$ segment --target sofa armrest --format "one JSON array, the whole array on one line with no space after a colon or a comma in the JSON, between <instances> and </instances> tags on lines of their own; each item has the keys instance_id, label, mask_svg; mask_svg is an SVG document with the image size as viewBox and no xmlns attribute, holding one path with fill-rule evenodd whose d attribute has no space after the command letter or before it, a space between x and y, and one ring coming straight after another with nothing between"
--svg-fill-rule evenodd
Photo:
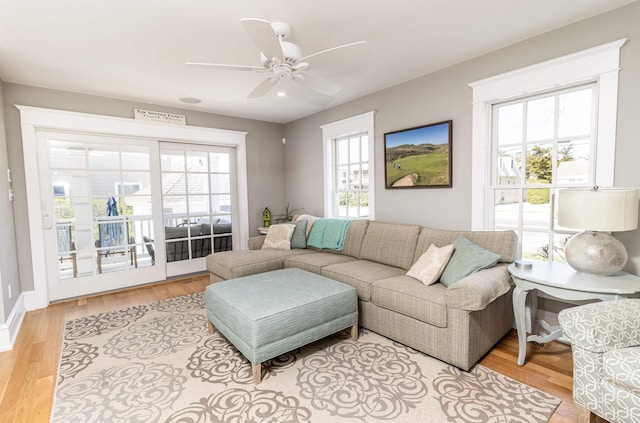
<instances>
[{"instance_id":1,"label":"sofa armrest","mask_svg":"<svg viewBox=\"0 0 640 423\"><path fill-rule=\"evenodd\" d=\"M447 288L446 293L446 302L448 307L472 311L483 310L489 304L499 297L508 292L512 286L512 282L506 265L498 265L491 268L481 270L470 275L460 280Z\"/></svg>"},{"instance_id":2,"label":"sofa armrest","mask_svg":"<svg viewBox=\"0 0 640 423\"><path fill-rule=\"evenodd\" d=\"M259 235L261 236L250 237L248 241L248 244L249 250L257 250L261 249L265 239L266 239L266 235Z\"/></svg>"},{"instance_id":3,"label":"sofa armrest","mask_svg":"<svg viewBox=\"0 0 640 423\"><path fill-rule=\"evenodd\" d=\"M595 353L601 353L615 349L640 346L640 299L621 300L593 303L563 310L559 313L558 318L564 333L573 346Z\"/></svg>"}]
</instances>

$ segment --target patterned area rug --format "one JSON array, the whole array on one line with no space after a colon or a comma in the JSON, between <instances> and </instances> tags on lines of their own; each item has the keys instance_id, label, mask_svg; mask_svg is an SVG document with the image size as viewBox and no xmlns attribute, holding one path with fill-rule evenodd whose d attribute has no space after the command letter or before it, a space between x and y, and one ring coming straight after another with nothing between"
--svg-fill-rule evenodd
<instances>
[{"instance_id":1,"label":"patterned area rug","mask_svg":"<svg viewBox=\"0 0 640 423\"><path fill-rule=\"evenodd\" d=\"M348 330L266 362L262 367L262 384L253 385L250 363L220 334L208 335L204 307L204 293L199 293L66 322L53 413L52 422L231 422L236 423L293 422L547 422L560 400L478 365L465 372L374 333L361 329L359 341L350 340Z\"/></svg>"}]
</instances>

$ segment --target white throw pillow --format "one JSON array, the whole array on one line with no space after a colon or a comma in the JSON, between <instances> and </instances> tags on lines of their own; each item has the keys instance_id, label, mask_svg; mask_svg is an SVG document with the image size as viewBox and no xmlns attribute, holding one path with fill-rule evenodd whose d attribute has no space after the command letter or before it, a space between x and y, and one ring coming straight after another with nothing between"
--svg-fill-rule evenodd
<instances>
[{"instance_id":1,"label":"white throw pillow","mask_svg":"<svg viewBox=\"0 0 640 423\"><path fill-rule=\"evenodd\" d=\"M291 238L296 226L295 224L277 224L269 226L267 235L261 249L291 250Z\"/></svg>"},{"instance_id":2,"label":"white throw pillow","mask_svg":"<svg viewBox=\"0 0 640 423\"><path fill-rule=\"evenodd\" d=\"M446 267L452 255L454 248L452 244L440 248L432 244L431 244L427 251L421 255L419 259L413 265L406 274L406 275L418 280L426 285L430 285L438 281L442 273Z\"/></svg>"}]
</instances>

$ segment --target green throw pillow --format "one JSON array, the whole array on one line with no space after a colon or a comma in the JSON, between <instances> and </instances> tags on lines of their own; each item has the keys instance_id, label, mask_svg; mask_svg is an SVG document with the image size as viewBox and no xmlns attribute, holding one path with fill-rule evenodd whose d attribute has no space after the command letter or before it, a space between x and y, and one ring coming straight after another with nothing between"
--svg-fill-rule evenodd
<instances>
[{"instance_id":1,"label":"green throw pillow","mask_svg":"<svg viewBox=\"0 0 640 423\"><path fill-rule=\"evenodd\" d=\"M293 233L291 240L291 249L305 249L307 245L306 234L307 220L299 220L294 222L293 222L296 226Z\"/></svg>"},{"instance_id":2,"label":"green throw pillow","mask_svg":"<svg viewBox=\"0 0 640 423\"><path fill-rule=\"evenodd\" d=\"M453 243L454 249L453 254L440 278L440 282L444 285L448 287L465 277L480 270L494 266L499 260L501 256L483 248L473 243L462 235Z\"/></svg>"}]
</instances>

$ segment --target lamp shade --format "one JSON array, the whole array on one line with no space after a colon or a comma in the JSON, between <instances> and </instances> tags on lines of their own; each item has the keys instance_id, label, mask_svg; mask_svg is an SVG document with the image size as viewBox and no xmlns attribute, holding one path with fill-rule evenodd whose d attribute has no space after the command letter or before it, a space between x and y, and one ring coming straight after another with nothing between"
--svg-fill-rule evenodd
<instances>
[{"instance_id":1,"label":"lamp shade","mask_svg":"<svg viewBox=\"0 0 640 423\"><path fill-rule=\"evenodd\" d=\"M564 227L583 230L613 232L635 230L638 226L639 193L637 189L609 188L601 189L577 188L559 189L558 208L558 224Z\"/></svg>"}]
</instances>

